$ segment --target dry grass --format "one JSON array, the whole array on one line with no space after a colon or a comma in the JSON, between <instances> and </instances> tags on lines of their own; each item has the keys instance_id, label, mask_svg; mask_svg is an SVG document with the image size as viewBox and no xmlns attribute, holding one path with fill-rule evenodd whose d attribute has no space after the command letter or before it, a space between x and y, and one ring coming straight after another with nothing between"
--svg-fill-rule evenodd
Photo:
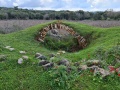
<instances>
[{"instance_id":1,"label":"dry grass","mask_svg":"<svg viewBox=\"0 0 120 90\"><path fill-rule=\"evenodd\" d=\"M75 21L78 22L86 24L93 26L105 28L113 27L118 26L120 26L120 21L111 20L113 21L101 20L94 21L92 20L85 20L81 21Z\"/></svg>"},{"instance_id":2,"label":"dry grass","mask_svg":"<svg viewBox=\"0 0 120 90\"><path fill-rule=\"evenodd\" d=\"M25 28L39 24L47 22L50 22L52 20L0 20L0 33L7 34L8 33L15 32L16 31L25 29Z\"/></svg>"}]
</instances>

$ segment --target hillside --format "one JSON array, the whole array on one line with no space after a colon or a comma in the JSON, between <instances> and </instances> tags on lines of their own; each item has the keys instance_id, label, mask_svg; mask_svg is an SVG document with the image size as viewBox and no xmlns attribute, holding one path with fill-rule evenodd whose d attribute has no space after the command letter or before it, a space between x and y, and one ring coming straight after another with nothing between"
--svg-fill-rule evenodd
<instances>
[{"instance_id":1,"label":"hillside","mask_svg":"<svg viewBox=\"0 0 120 90\"><path fill-rule=\"evenodd\" d=\"M38 64L39 60L35 58L35 54L38 52L44 55L49 59L49 54L53 53L55 54L59 51L53 50L55 51L52 51L48 49L35 40L35 37L40 29L46 26L50 23L46 23L28 28L27 29L12 33L3 35L4 34L0 34L0 54L5 56L6 54L7 58L4 62L0 62L0 86L0 90L46 90L62 90L61 87L54 86L54 84L52 87L50 82L53 82L49 75L49 72L42 69L42 67L38 66ZM95 52L100 48L104 49L104 51L108 51L114 46L116 46L120 41L120 27L105 28L101 28L90 26L85 24L77 23L73 22L63 21L63 24L67 25L72 28L86 38L89 42L86 48L77 52L71 53L67 52L57 57L56 60L64 58L66 58L71 62L77 62L83 60L96 59L100 59L96 57ZM68 80L69 85L67 85L71 87L70 90L119 90L120 88L119 81L120 83L120 77L113 75L101 80L100 78L96 77L95 77L87 72L83 72L86 74L79 75L78 74L76 79L69 83L69 81ZM29 57L29 61L26 63L19 65L17 62L19 58L23 56L23 54L20 54L19 51L26 51L26 55ZM10 51L4 48L6 46L10 46L14 48L16 49L14 51ZM103 58L104 61L105 59L108 64L112 63L112 58L111 57L109 62L108 58ZM102 53L104 56L104 52Z\"/></svg>"}]
</instances>

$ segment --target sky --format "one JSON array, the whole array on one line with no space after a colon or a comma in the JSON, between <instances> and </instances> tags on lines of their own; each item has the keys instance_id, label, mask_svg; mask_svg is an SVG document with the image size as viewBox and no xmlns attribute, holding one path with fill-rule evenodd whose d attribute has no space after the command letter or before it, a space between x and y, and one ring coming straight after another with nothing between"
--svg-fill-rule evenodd
<instances>
[{"instance_id":1,"label":"sky","mask_svg":"<svg viewBox=\"0 0 120 90\"><path fill-rule=\"evenodd\" d=\"M120 0L0 0L0 7L11 7L18 6L20 8L28 9L43 10L57 10L55 11L63 10L78 11L76 10L92 11L104 11L108 9L113 9L115 11L120 11Z\"/></svg>"}]
</instances>

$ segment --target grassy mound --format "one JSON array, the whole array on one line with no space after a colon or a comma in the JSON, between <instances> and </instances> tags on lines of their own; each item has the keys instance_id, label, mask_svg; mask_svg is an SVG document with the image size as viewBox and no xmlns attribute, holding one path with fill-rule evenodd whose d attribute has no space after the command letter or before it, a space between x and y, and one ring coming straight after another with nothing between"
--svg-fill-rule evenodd
<instances>
[{"instance_id":1,"label":"grassy mound","mask_svg":"<svg viewBox=\"0 0 120 90\"><path fill-rule=\"evenodd\" d=\"M0 54L3 54L7 56L7 60L4 62L0 63L0 90L4 90L2 89L9 90L45 90L49 89L52 90L56 89L50 86L49 82L50 78L49 77L48 72L42 71L44 70L40 67L38 67L38 60L34 58L35 53L38 52L42 53L43 54L48 57L49 54L51 53L55 53L58 51L52 51L48 49L34 39L35 36L41 28L46 26L50 23L44 23L46 24L42 24L28 28L24 30L16 32L10 34L6 34L4 35L0 34ZM119 43L120 31L120 27L106 28L99 28L78 23L64 21L63 24L67 25L72 28L85 37L89 39L88 40L90 44L84 49L78 52L72 53L67 53L60 56L60 58L66 58L72 61L73 62L79 61L85 59L95 59L94 54L97 49L101 47L104 47L105 52L106 51L110 49L112 47ZM120 89L120 85L119 84L120 78L117 78L117 80L113 78L115 76L108 78L109 79L103 81L99 81L99 79L93 80L94 79L88 76L90 75L84 75L79 77L78 77L76 81L73 81L75 82L71 84L73 88L71 89L76 90L118 90ZM23 65L18 65L17 63L18 57L19 59L22 55L18 52L22 50L24 50L28 53L25 55L29 56L31 63ZM9 45L15 48L15 49L16 50L11 52L3 47L7 46ZM88 56L89 54L89 58Z\"/></svg>"}]
</instances>

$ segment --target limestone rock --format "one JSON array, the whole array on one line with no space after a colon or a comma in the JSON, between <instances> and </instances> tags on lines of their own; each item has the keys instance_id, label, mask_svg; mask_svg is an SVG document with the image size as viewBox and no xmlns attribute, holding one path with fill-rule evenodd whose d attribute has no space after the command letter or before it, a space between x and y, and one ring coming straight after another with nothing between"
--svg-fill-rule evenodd
<instances>
[{"instance_id":1,"label":"limestone rock","mask_svg":"<svg viewBox=\"0 0 120 90\"><path fill-rule=\"evenodd\" d=\"M23 56L22 57L24 60L28 60L30 58L27 56Z\"/></svg>"},{"instance_id":2,"label":"limestone rock","mask_svg":"<svg viewBox=\"0 0 120 90\"><path fill-rule=\"evenodd\" d=\"M36 57L42 56L42 54L40 53L36 53L35 56Z\"/></svg>"},{"instance_id":3,"label":"limestone rock","mask_svg":"<svg viewBox=\"0 0 120 90\"><path fill-rule=\"evenodd\" d=\"M21 58L18 59L18 64L22 64L23 63L23 59Z\"/></svg>"},{"instance_id":4,"label":"limestone rock","mask_svg":"<svg viewBox=\"0 0 120 90\"><path fill-rule=\"evenodd\" d=\"M94 70L94 75L98 74L99 72L100 74L103 78L111 74L110 73L109 71L102 68L100 68L97 66L91 66L93 67L88 67Z\"/></svg>"},{"instance_id":5,"label":"limestone rock","mask_svg":"<svg viewBox=\"0 0 120 90\"><path fill-rule=\"evenodd\" d=\"M4 48L8 49L12 47L11 46L7 46Z\"/></svg>"},{"instance_id":6,"label":"limestone rock","mask_svg":"<svg viewBox=\"0 0 120 90\"><path fill-rule=\"evenodd\" d=\"M88 60L87 63L88 68L89 67L94 65L99 66L102 64L100 60Z\"/></svg>"},{"instance_id":7,"label":"limestone rock","mask_svg":"<svg viewBox=\"0 0 120 90\"><path fill-rule=\"evenodd\" d=\"M40 66L50 63L50 62L45 60L41 60L39 63L39 67Z\"/></svg>"},{"instance_id":8,"label":"limestone rock","mask_svg":"<svg viewBox=\"0 0 120 90\"><path fill-rule=\"evenodd\" d=\"M70 64L70 62L68 60L64 59L60 61L59 60L58 65L62 65L69 66Z\"/></svg>"},{"instance_id":9,"label":"limestone rock","mask_svg":"<svg viewBox=\"0 0 120 90\"><path fill-rule=\"evenodd\" d=\"M57 35L58 34L58 30L54 29L53 30L52 28L51 33Z\"/></svg>"},{"instance_id":10,"label":"limestone rock","mask_svg":"<svg viewBox=\"0 0 120 90\"><path fill-rule=\"evenodd\" d=\"M47 60L48 59L44 56L38 56L37 59L43 60Z\"/></svg>"},{"instance_id":11,"label":"limestone rock","mask_svg":"<svg viewBox=\"0 0 120 90\"><path fill-rule=\"evenodd\" d=\"M9 48L10 51L14 51L16 49L12 48Z\"/></svg>"},{"instance_id":12,"label":"limestone rock","mask_svg":"<svg viewBox=\"0 0 120 90\"><path fill-rule=\"evenodd\" d=\"M80 66L81 70L85 70L89 68L88 67L87 65L82 65Z\"/></svg>"},{"instance_id":13,"label":"limestone rock","mask_svg":"<svg viewBox=\"0 0 120 90\"><path fill-rule=\"evenodd\" d=\"M43 67L45 70L49 70L48 69L53 67L54 65L54 63L48 63L44 65L43 66Z\"/></svg>"},{"instance_id":14,"label":"limestone rock","mask_svg":"<svg viewBox=\"0 0 120 90\"><path fill-rule=\"evenodd\" d=\"M20 54L26 54L26 51L19 51Z\"/></svg>"}]
</instances>

